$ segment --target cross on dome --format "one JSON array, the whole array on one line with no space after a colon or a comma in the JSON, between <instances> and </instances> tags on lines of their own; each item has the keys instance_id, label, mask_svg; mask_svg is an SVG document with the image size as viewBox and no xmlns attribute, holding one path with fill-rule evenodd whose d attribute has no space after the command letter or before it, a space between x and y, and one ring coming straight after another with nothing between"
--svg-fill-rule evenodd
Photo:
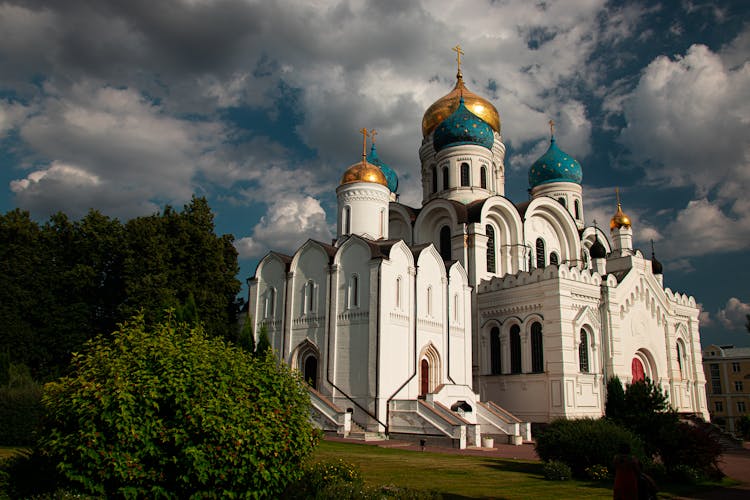
<instances>
[{"instance_id":1,"label":"cross on dome","mask_svg":"<svg viewBox=\"0 0 750 500\"><path fill-rule=\"evenodd\" d=\"M456 46L451 49L452 50L456 52L457 56L457 78L461 79L462 78L461 67L461 57L464 53L459 44L456 45Z\"/></svg>"}]
</instances>

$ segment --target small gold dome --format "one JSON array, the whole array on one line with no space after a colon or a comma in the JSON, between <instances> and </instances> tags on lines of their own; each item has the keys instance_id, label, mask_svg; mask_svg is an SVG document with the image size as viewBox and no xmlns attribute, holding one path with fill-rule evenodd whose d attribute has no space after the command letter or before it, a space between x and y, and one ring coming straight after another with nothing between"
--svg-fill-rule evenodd
<instances>
[{"instance_id":1,"label":"small gold dome","mask_svg":"<svg viewBox=\"0 0 750 500\"><path fill-rule=\"evenodd\" d=\"M631 223L630 218L623 212L620 204L618 202L618 207L616 212L611 219L610 224L610 229L613 230L616 228L624 228L622 227L631 228Z\"/></svg>"},{"instance_id":2,"label":"small gold dome","mask_svg":"<svg viewBox=\"0 0 750 500\"><path fill-rule=\"evenodd\" d=\"M340 185L358 182L367 182L380 184L387 187L388 183L386 178L381 169L377 166L363 160L351 166L345 171L341 179Z\"/></svg>"},{"instance_id":3,"label":"small gold dome","mask_svg":"<svg viewBox=\"0 0 750 500\"><path fill-rule=\"evenodd\" d=\"M433 131L438 125L455 111L458 107L461 96L463 96L465 106L474 114L491 126L496 132L500 133L501 125L499 115L497 109L487 100L468 90L465 86L460 72L455 87L451 92L437 100L428 108L423 117L422 123L423 137L425 137Z\"/></svg>"}]
</instances>

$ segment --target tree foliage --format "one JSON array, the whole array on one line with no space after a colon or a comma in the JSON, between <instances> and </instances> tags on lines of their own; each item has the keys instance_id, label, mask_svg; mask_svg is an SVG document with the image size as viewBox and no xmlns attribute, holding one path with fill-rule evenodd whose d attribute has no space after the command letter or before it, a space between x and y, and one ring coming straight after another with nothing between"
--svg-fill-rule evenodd
<instances>
[{"instance_id":1,"label":"tree foliage","mask_svg":"<svg viewBox=\"0 0 750 500\"><path fill-rule=\"evenodd\" d=\"M605 406L605 416L616 420L620 415L624 415L625 411L625 392L619 377L615 375L608 380L607 385L607 394Z\"/></svg>"},{"instance_id":2,"label":"tree foliage","mask_svg":"<svg viewBox=\"0 0 750 500\"><path fill-rule=\"evenodd\" d=\"M148 323L162 320L165 308L174 308L191 321L198 317L210 334L229 338L233 335L237 309L236 296L239 290L237 256L231 235L217 236L214 232L213 215L205 199L194 197L181 213L167 206L163 213L130 220L125 224L92 210L79 221L71 221L62 213L55 214L43 225L34 222L26 211L14 210L0 217L0 352L13 352L14 362L28 365L35 377L50 380L61 374L73 351L96 334L113 331L120 323L142 309Z\"/></svg>"},{"instance_id":3,"label":"tree foliage","mask_svg":"<svg viewBox=\"0 0 750 500\"><path fill-rule=\"evenodd\" d=\"M193 328L170 319L149 328L140 315L110 336L101 336L88 342L83 353L74 355L71 374L46 386L43 399L47 418L39 448L58 464L58 469L67 480L92 494L121 497L186 497L194 496L245 497L276 497L302 472L302 462L312 451L315 439L309 419L309 397L300 378L272 356L255 357L217 338L208 337L200 326Z\"/></svg>"}]
</instances>

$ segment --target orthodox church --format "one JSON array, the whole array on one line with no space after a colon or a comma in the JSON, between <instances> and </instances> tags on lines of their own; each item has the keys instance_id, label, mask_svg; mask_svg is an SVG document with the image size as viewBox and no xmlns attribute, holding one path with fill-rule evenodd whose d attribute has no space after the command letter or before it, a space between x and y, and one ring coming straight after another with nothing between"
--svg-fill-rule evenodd
<instances>
[{"instance_id":1,"label":"orthodox church","mask_svg":"<svg viewBox=\"0 0 750 500\"><path fill-rule=\"evenodd\" d=\"M307 241L292 256L270 251L260 262L249 286L249 312L257 332L264 328L278 357L300 371L311 386L312 418L323 429L346 435L394 435L449 439L455 446L479 445L488 436L518 444L531 438L530 425L560 418L600 417L604 414L607 380L615 374L625 383L648 377L662 386L675 410L708 418L698 323L699 310L694 298L663 287L662 264L633 247L633 227L619 200L607 234L596 226L585 226L581 165L559 147L552 132L549 148L528 170L530 198L517 203L505 197L505 150L498 111L490 102L466 88L461 71L459 46L456 87L425 110L422 122L423 141L419 149L423 198L420 208L398 203L398 176L377 154L374 138L368 155L366 129L362 158L344 171L337 189L337 233L334 242Z\"/></svg>"}]
</instances>

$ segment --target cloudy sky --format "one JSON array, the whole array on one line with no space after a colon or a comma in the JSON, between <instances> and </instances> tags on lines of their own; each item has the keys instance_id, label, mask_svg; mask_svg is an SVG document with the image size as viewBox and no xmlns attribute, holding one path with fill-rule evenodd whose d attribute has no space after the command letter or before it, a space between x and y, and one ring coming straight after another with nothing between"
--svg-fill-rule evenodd
<instances>
[{"instance_id":1,"label":"cloudy sky","mask_svg":"<svg viewBox=\"0 0 750 500\"><path fill-rule=\"evenodd\" d=\"M0 211L21 207L41 221L60 209L76 218L92 208L122 219L153 213L167 204L180 207L195 193L207 197L215 211L218 232L235 234L245 281L268 248L290 252L307 237L329 240L335 225L335 188L340 174L360 157L362 127L378 129L378 154L399 173L401 202L420 205L418 151L423 110L454 86L456 66L452 46L463 46L463 72L469 89L490 99L500 111L503 138L508 150L506 195L517 203L527 198L527 169L547 148L549 119L555 119L558 144L583 164L586 219L605 226L615 209L614 188L620 186L624 210L632 218L636 245L649 254L651 238L665 269L665 285L692 294L702 305L702 341L750 345L743 322L750 309L750 4L746 1L605 1L601 0L391 1L109 0L0 0Z\"/></svg>"}]
</instances>

